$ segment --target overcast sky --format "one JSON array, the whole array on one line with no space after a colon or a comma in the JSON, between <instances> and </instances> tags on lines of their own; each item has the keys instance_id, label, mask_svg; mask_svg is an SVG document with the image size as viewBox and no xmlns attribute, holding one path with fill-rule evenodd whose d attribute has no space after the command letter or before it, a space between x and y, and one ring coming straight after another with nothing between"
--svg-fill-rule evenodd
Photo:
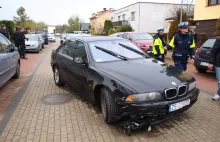
<instances>
[{"instance_id":1,"label":"overcast sky","mask_svg":"<svg viewBox=\"0 0 220 142\"><path fill-rule=\"evenodd\" d=\"M90 18L92 13L97 11L101 11L104 8L113 8L117 10L118 9L134 3L139 2L138 0L0 0L0 6L3 8L0 8L0 20L12 20L13 16L17 16L16 11L20 6L24 7L28 16L33 20L37 22L42 21L46 23L51 25L55 25L67 23L68 18L73 15L79 15L85 22L89 22L89 18ZM175 3L181 3L181 0L143 0L140 2L154 2Z\"/></svg>"}]
</instances>

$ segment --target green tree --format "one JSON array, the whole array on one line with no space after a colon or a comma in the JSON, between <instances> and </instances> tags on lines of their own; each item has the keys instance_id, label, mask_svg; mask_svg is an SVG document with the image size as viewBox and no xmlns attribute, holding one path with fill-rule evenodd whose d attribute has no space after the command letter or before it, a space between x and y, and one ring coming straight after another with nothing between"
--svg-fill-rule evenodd
<instances>
[{"instance_id":1,"label":"green tree","mask_svg":"<svg viewBox=\"0 0 220 142\"><path fill-rule=\"evenodd\" d=\"M24 28L29 28L27 29L34 30L36 26L36 25L35 21L31 20L28 20L24 22Z\"/></svg>"},{"instance_id":2,"label":"green tree","mask_svg":"<svg viewBox=\"0 0 220 142\"><path fill-rule=\"evenodd\" d=\"M175 34L177 34L179 31L178 25L180 22L180 9L176 11L176 19L170 23L169 34L168 35L168 39L171 40ZM182 21L186 22L187 21L188 21L187 13L183 10L182 17Z\"/></svg>"},{"instance_id":3,"label":"green tree","mask_svg":"<svg viewBox=\"0 0 220 142\"><path fill-rule=\"evenodd\" d=\"M79 31L80 29L80 19L78 15L73 15L75 16L71 16L68 20L68 22L69 28L67 28L71 31L70 32L74 30L75 31Z\"/></svg>"},{"instance_id":4,"label":"green tree","mask_svg":"<svg viewBox=\"0 0 220 142\"><path fill-rule=\"evenodd\" d=\"M108 36L109 35L116 33L115 29L111 28L108 32Z\"/></svg>"},{"instance_id":5,"label":"green tree","mask_svg":"<svg viewBox=\"0 0 220 142\"><path fill-rule=\"evenodd\" d=\"M105 29L108 34L109 32L109 30L113 28L113 24L111 20L105 20L104 25L104 29Z\"/></svg>"},{"instance_id":6,"label":"green tree","mask_svg":"<svg viewBox=\"0 0 220 142\"><path fill-rule=\"evenodd\" d=\"M24 8L21 6L22 7L18 8L17 13L18 17L15 17L14 15L14 21L17 27L18 26L24 26L25 23L28 19L29 21L29 18L26 13Z\"/></svg>"},{"instance_id":7,"label":"green tree","mask_svg":"<svg viewBox=\"0 0 220 142\"><path fill-rule=\"evenodd\" d=\"M133 30L133 28L129 25L125 25L121 26L117 28L117 32L132 32Z\"/></svg>"},{"instance_id":8,"label":"green tree","mask_svg":"<svg viewBox=\"0 0 220 142\"><path fill-rule=\"evenodd\" d=\"M36 29L39 30L43 30L47 28L47 26L45 22L41 21L42 22L37 22L36 25Z\"/></svg>"},{"instance_id":9,"label":"green tree","mask_svg":"<svg viewBox=\"0 0 220 142\"><path fill-rule=\"evenodd\" d=\"M219 18L216 25L216 36L220 36L220 18Z\"/></svg>"}]
</instances>

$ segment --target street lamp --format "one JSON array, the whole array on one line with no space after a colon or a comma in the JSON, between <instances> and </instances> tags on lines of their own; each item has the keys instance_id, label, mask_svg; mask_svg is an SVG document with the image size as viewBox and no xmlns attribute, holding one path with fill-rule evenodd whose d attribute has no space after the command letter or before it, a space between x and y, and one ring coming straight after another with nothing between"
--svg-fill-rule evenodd
<instances>
[{"instance_id":1,"label":"street lamp","mask_svg":"<svg viewBox=\"0 0 220 142\"><path fill-rule=\"evenodd\" d=\"M180 23L182 23L182 16L183 4L183 0L181 0L181 8L180 19Z\"/></svg>"}]
</instances>

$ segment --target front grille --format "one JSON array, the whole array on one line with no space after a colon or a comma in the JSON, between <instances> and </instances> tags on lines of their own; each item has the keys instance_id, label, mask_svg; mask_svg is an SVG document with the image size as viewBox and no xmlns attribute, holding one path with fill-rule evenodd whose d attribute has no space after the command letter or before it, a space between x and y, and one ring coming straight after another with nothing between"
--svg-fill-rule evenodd
<instances>
[{"instance_id":1,"label":"front grille","mask_svg":"<svg viewBox=\"0 0 220 142\"><path fill-rule=\"evenodd\" d=\"M182 96L186 94L187 92L187 85L184 85L180 86L176 88L170 88L165 90L165 95L166 99L172 99L177 97L178 96Z\"/></svg>"},{"instance_id":2,"label":"front grille","mask_svg":"<svg viewBox=\"0 0 220 142\"><path fill-rule=\"evenodd\" d=\"M25 45L28 46L32 46L30 45Z\"/></svg>"},{"instance_id":3,"label":"front grille","mask_svg":"<svg viewBox=\"0 0 220 142\"><path fill-rule=\"evenodd\" d=\"M173 88L169 88L171 89L166 89L165 91L165 95L167 99L171 99L176 97L177 95L177 89Z\"/></svg>"},{"instance_id":4,"label":"front grille","mask_svg":"<svg viewBox=\"0 0 220 142\"><path fill-rule=\"evenodd\" d=\"M185 85L183 86L178 87L178 96L182 96L186 94L187 90L187 86Z\"/></svg>"}]
</instances>

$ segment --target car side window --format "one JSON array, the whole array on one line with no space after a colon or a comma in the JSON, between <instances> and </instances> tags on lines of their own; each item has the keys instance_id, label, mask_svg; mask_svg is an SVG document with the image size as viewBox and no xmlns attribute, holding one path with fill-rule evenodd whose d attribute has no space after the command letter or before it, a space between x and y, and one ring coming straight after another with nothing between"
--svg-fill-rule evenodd
<instances>
[{"instance_id":1,"label":"car side window","mask_svg":"<svg viewBox=\"0 0 220 142\"><path fill-rule=\"evenodd\" d=\"M74 42L71 41L71 42L66 43L64 46L62 54L66 55L70 57L71 57L71 53L73 48L74 48Z\"/></svg>"},{"instance_id":2,"label":"car side window","mask_svg":"<svg viewBox=\"0 0 220 142\"><path fill-rule=\"evenodd\" d=\"M5 53L4 49L0 41L0 54Z\"/></svg>"},{"instance_id":3,"label":"car side window","mask_svg":"<svg viewBox=\"0 0 220 142\"><path fill-rule=\"evenodd\" d=\"M73 52L73 56L74 58L78 57L82 57L80 58L84 59L84 61L87 61L87 56L85 48L85 43L81 41L77 40L75 43L74 49Z\"/></svg>"},{"instance_id":4,"label":"car side window","mask_svg":"<svg viewBox=\"0 0 220 142\"><path fill-rule=\"evenodd\" d=\"M0 43L1 43L3 48L4 48L6 52L10 52L9 45L8 41L4 38L5 37L0 36Z\"/></svg>"}]
</instances>

